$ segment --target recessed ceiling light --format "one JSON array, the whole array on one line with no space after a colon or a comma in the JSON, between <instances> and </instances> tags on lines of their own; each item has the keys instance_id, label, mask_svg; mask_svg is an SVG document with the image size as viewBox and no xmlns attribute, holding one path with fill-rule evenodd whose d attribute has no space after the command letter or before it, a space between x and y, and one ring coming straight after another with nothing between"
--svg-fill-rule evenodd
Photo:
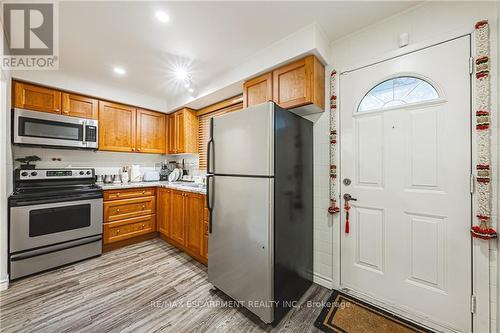
<instances>
[{"instance_id":1,"label":"recessed ceiling light","mask_svg":"<svg viewBox=\"0 0 500 333\"><path fill-rule=\"evenodd\" d=\"M181 67L177 67L174 72L177 79L181 81L185 81L188 77L189 74L188 73L186 69Z\"/></svg>"},{"instance_id":2,"label":"recessed ceiling light","mask_svg":"<svg viewBox=\"0 0 500 333\"><path fill-rule=\"evenodd\" d=\"M118 74L119 75L124 75L126 74L126 70L124 68L120 67L114 67L113 69L114 73Z\"/></svg>"},{"instance_id":3,"label":"recessed ceiling light","mask_svg":"<svg viewBox=\"0 0 500 333\"><path fill-rule=\"evenodd\" d=\"M190 86L189 82L186 82L184 85L184 86L186 89L190 88Z\"/></svg>"},{"instance_id":4,"label":"recessed ceiling light","mask_svg":"<svg viewBox=\"0 0 500 333\"><path fill-rule=\"evenodd\" d=\"M169 21L170 19L170 18L166 12L159 10L155 12L155 16L160 22L165 23Z\"/></svg>"},{"instance_id":5,"label":"recessed ceiling light","mask_svg":"<svg viewBox=\"0 0 500 333\"><path fill-rule=\"evenodd\" d=\"M193 93L194 91L194 90L191 86L188 90L189 93Z\"/></svg>"}]
</instances>

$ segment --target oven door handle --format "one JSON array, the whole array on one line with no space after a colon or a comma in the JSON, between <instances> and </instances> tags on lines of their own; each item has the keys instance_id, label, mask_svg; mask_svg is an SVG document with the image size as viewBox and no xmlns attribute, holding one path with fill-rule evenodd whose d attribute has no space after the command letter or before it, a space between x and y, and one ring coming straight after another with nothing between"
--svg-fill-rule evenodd
<instances>
[{"instance_id":1,"label":"oven door handle","mask_svg":"<svg viewBox=\"0 0 500 333\"><path fill-rule=\"evenodd\" d=\"M30 258L62 250L91 243L102 240L102 235L97 235L93 236L71 241L49 246L33 250L29 250L25 252L16 254L10 255L10 261L16 261Z\"/></svg>"}]
</instances>

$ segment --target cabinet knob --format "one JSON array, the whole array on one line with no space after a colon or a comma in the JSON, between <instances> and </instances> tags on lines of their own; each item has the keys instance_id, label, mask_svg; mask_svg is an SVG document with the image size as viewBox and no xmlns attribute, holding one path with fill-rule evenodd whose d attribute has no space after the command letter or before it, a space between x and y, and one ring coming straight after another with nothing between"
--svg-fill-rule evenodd
<instances>
[{"instance_id":1,"label":"cabinet knob","mask_svg":"<svg viewBox=\"0 0 500 333\"><path fill-rule=\"evenodd\" d=\"M116 213L119 213L120 211L120 209L116 209Z\"/></svg>"},{"instance_id":2,"label":"cabinet knob","mask_svg":"<svg viewBox=\"0 0 500 333\"><path fill-rule=\"evenodd\" d=\"M142 191L142 194L145 194L146 192L147 191Z\"/></svg>"},{"instance_id":3,"label":"cabinet knob","mask_svg":"<svg viewBox=\"0 0 500 333\"><path fill-rule=\"evenodd\" d=\"M144 226L146 225L142 224L142 228L146 227Z\"/></svg>"},{"instance_id":4,"label":"cabinet knob","mask_svg":"<svg viewBox=\"0 0 500 333\"><path fill-rule=\"evenodd\" d=\"M120 193L116 193L116 196L119 197L120 195Z\"/></svg>"},{"instance_id":5,"label":"cabinet knob","mask_svg":"<svg viewBox=\"0 0 500 333\"><path fill-rule=\"evenodd\" d=\"M135 149L138 151L141 151L141 149L139 148Z\"/></svg>"},{"instance_id":6,"label":"cabinet knob","mask_svg":"<svg viewBox=\"0 0 500 333\"><path fill-rule=\"evenodd\" d=\"M132 151L135 151L135 148L132 148Z\"/></svg>"},{"instance_id":7,"label":"cabinet knob","mask_svg":"<svg viewBox=\"0 0 500 333\"><path fill-rule=\"evenodd\" d=\"M121 231L118 229L115 231L118 233Z\"/></svg>"},{"instance_id":8,"label":"cabinet knob","mask_svg":"<svg viewBox=\"0 0 500 333\"><path fill-rule=\"evenodd\" d=\"M142 209L144 210L145 209L145 205L142 205Z\"/></svg>"}]
</instances>

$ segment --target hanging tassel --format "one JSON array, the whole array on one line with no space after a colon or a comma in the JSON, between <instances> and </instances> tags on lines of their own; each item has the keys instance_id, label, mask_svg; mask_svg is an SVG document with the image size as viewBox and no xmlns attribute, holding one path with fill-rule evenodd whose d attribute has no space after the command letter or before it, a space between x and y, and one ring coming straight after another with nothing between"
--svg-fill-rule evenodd
<instances>
[{"instance_id":1,"label":"hanging tassel","mask_svg":"<svg viewBox=\"0 0 500 333\"><path fill-rule=\"evenodd\" d=\"M345 229L345 233L348 234L349 234L350 230L349 213L350 208L349 204L347 200L345 200L344 208L346 212Z\"/></svg>"}]
</instances>

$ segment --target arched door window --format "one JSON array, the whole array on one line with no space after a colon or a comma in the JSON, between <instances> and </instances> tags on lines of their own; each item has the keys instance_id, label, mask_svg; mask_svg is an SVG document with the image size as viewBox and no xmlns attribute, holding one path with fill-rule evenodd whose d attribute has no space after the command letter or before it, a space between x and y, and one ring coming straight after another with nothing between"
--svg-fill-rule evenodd
<instances>
[{"instance_id":1,"label":"arched door window","mask_svg":"<svg viewBox=\"0 0 500 333\"><path fill-rule=\"evenodd\" d=\"M378 84L369 91L362 99L358 107L358 112L362 112L388 108L406 104L430 101L439 98L439 95L436 89L428 82L419 78L408 76L401 76L384 81Z\"/></svg>"}]
</instances>

